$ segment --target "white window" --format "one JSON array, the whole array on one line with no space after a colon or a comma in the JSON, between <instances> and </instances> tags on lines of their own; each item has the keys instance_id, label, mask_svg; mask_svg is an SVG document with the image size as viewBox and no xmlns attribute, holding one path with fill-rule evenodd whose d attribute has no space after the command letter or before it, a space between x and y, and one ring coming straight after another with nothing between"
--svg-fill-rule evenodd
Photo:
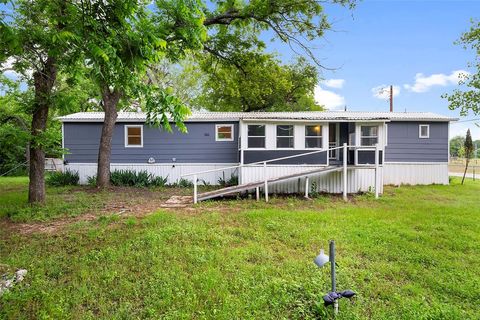
<instances>
[{"instance_id":1,"label":"white window","mask_svg":"<svg viewBox=\"0 0 480 320\"><path fill-rule=\"evenodd\" d=\"M220 124L216 125L215 130L216 141L233 141L234 139L234 125L232 124Z\"/></svg>"},{"instance_id":2,"label":"white window","mask_svg":"<svg viewBox=\"0 0 480 320\"><path fill-rule=\"evenodd\" d=\"M305 148L322 148L322 126L320 125L306 125L305 128Z\"/></svg>"},{"instance_id":3,"label":"white window","mask_svg":"<svg viewBox=\"0 0 480 320\"><path fill-rule=\"evenodd\" d=\"M419 138L429 138L429 125L419 125Z\"/></svg>"},{"instance_id":4,"label":"white window","mask_svg":"<svg viewBox=\"0 0 480 320\"><path fill-rule=\"evenodd\" d=\"M277 139L276 144L277 148L294 148L294 126L292 125L277 125L276 129L277 133Z\"/></svg>"},{"instance_id":5,"label":"white window","mask_svg":"<svg viewBox=\"0 0 480 320\"><path fill-rule=\"evenodd\" d=\"M248 125L248 148L265 148L265 125Z\"/></svg>"},{"instance_id":6,"label":"white window","mask_svg":"<svg viewBox=\"0 0 480 320\"><path fill-rule=\"evenodd\" d=\"M363 146L373 146L377 144L378 142L378 126L368 125L362 125L361 128L360 145Z\"/></svg>"},{"instance_id":7,"label":"white window","mask_svg":"<svg viewBox=\"0 0 480 320\"><path fill-rule=\"evenodd\" d=\"M125 128L125 147L143 147L143 126L141 125L126 125Z\"/></svg>"}]
</instances>

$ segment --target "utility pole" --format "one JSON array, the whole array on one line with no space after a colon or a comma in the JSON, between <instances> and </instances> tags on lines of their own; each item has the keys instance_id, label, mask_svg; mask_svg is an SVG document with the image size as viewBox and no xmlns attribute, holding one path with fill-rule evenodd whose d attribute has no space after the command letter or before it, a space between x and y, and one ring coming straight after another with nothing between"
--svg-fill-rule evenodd
<instances>
[{"instance_id":1,"label":"utility pole","mask_svg":"<svg viewBox=\"0 0 480 320\"><path fill-rule=\"evenodd\" d=\"M390 112L393 112L393 85L390 85Z\"/></svg>"},{"instance_id":2,"label":"utility pole","mask_svg":"<svg viewBox=\"0 0 480 320\"><path fill-rule=\"evenodd\" d=\"M388 89L386 88L388 87L382 87L384 88L380 89L378 93L380 94L382 98L386 95L384 94L388 94L388 96L390 103L390 112L393 112L393 85L390 85Z\"/></svg>"}]
</instances>

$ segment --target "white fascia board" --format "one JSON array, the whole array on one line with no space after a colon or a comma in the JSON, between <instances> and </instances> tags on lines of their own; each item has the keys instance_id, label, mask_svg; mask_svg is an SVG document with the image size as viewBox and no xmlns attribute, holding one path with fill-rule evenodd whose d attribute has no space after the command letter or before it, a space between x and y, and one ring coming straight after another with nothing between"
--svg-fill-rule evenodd
<instances>
[{"instance_id":1,"label":"white fascia board","mask_svg":"<svg viewBox=\"0 0 480 320\"><path fill-rule=\"evenodd\" d=\"M326 123L351 122L390 122L390 120L377 120L379 119L371 120L347 120L343 119L339 120L331 119L242 119L240 120L246 123L251 122L278 123L278 122L285 123L290 123L294 122L296 123L311 124Z\"/></svg>"}]
</instances>

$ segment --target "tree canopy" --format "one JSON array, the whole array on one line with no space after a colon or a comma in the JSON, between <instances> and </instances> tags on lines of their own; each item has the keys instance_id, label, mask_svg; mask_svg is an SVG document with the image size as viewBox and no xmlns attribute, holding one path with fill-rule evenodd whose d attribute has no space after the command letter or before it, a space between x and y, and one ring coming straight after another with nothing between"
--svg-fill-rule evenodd
<instances>
[{"instance_id":1,"label":"tree canopy","mask_svg":"<svg viewBox=\"0 0 480 320\"><path fill-rule=\"evenodd\" d=\"M480 114L480 21L473 21L470 30L462 35L458 42L460 44L466 49L473 49L475 54L475 60L468 65L475 70L472 74L463 74L460 83L461 85L465 85L465 90L456 89L452 94L448 95L449 94L443 95L449 100L449 109L454 110L459 109L461 115L468 115L469 111L471 111L475 114Z\"/></svg>"},{"instance_id":2,"label":"tree canopy","mask_svg":"<svg viewBox=\"0 0 480 320\"><path fill-rule=\"evenodd\" d=\"M290 65L280 63L276 56L265 52L266 46L261 37L266 30L277 40L308 57L318 67L322 67L308 45L309 41L322 36L330 27L323 7L326 2L353 8L355 0L332 0L327 2L286 0L272 2L267 0L244 1L158 0L154 2L143 0L81 1L43 0L33 1L22 0L13 1L0 0L0 3L8 3L11 10L0 12L0 64L10 60L14 71L21 75L32 97L26 112L31 123L28 141L30 152L30 201L44 202L44 185L43 172L48 128L52 115L101 108L106 112L101 136L98 163L99 185L108 184L111 141L118 110L137 102L148 114L147 123L170 130L171 121L182 130L186 130L183 121L189 112L182 95L171 85L152 81L151 72L162 61L178 65L188 57L192 57L201 69L203 85L198 97L189 99L210 110L319 110L313 99L313 88L318 79L317 70L303 58Z\"/></svg>"},{"instance_id":3,"label":"tree canopy","mask_svg":"<svg viewBox=\"0 0 480 320\"><path fill-rule=\"evenodd\" d=\"M241 68L231 64L225 63L216 64L204 61L203 67L206 71L206 79L201 93L194 103L198 107L213 111L242 111L246 112L257 111L294 111L323 110L314 100L314 89L318 81L317 69L307 63L305 59L299 58L294 64L282 65L273 55L253 53L246 54L246 59L242 63Z\"/></svg>"}]
</instances>

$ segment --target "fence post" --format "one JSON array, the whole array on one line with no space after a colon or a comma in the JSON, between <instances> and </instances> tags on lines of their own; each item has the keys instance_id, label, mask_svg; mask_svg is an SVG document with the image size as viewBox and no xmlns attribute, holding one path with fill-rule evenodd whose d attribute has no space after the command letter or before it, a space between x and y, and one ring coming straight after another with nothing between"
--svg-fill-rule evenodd
<instances>
[{"instance_id":1,"label":"fence post","mask_svg":"<svg viewBox=\"0 0 480 320\"><path fill-rule=\"evenodd\" d=\"M258 187L256 187L256 201L259 201L260 199L260 188Z\"/></svg>"},{"instance_id":2,"label":"fence post","mask_svg":"<svg viewBox=\"0 0 480 320\"><path fill-rule=\"evenodd\" d=\"M266 160L263 164L264 170L264 187L265 201L268 202L268 185L267 168L267 163Z\"/></svg>"},{"instance_id":3,"label":"fence post","mask_svg":"<svg viewBox=\"0 0 480 320\"><path fill-rule=\"evenodd\" d=\"M309 178L307 175L305 178L305 198L307 198L308 200L309 196Z\"/></svg>"},{"instance_id":4,"label":"fence post","mask_svg":"<svg viewBox=\"0 0 480 320\"><path fill-rule=\"evenodd\" d=\"M347 147L347 143L344 143L343 146L343 197L344 201L347 201L348 200L347 191L347 165L348 161L347 157L348 157Z\"/></svg>"},{"instance_id":5,"label":"fence post","mask_svg":"<svg viewBox=\"0 0 480 320\"><path fill-rule=\"evenodd\" d=\"M378 144L375 144L375 198L378 199L379 195L379 183L378 179L379 173L379 151Z\"/></svg>"},{"instance_id":6,"label":"fence post","mask_svg":"<svg viewBox=\"0 0 480 320\"><path fill-rule=\"evenodd\" d=\"M193 180L194 188L194 196L193 200L195 205L198 201L197 196L197 176L195 173L194 178L194 182Z\"/></svg>"}]
</instances>

